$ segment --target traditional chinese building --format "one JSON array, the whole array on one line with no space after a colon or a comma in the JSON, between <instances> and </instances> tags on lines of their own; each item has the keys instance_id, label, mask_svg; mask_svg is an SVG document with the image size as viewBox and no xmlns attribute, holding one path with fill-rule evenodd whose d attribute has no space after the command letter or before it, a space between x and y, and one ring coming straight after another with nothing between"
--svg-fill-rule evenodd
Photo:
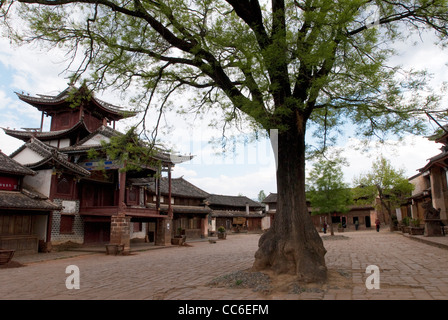
<instances>
[{"instance_id":1,"label":"traditional chinese building","mask_svg":"<svg viewBox=\"0 0 448 320\"><path fill-rule=\"evenodd\" d=\"M146 207L153 208L159 207L160 212L167 214L170 209L170 203L173 214L173 232L177 235L184 235L188 239L198 239L208 237L208 222L209 214L213 211L206 205L205 201L209 194L186 180L183 177L172 179L170 187L168 178L164 177L159 180L151 178L137 178L132 180L132 187L145 190L138 194L145 198ZM156 197L158 193L161 197Z\"/></svg>"},{"instance_id":2,"label":"traditional chinese building","mask_svg":"<svg viewBox=\"0 0 448 320\"><path fill-rule=\"evenodd\" d=\"M50 218L53 211L62 209L61 207L52 202L45 196L31 188L25 187L23 181L25 177L32 177L36 175L36 172L22 165L9 157L0 151L0 248L11 250L15 250L15 255L38 253L39 242L47 242L50 236L49 229Z\"/></svg>"},{"instance_id":3,"label":"traditional chinese building","mask_svg":"<svg viewBox=\"0 0 448 320\"><path fill-rule=\"evenodd\" d=\"M210 232L216 232L221 225L222 227L229 231L238 232L244 231L255 232L260 232L269 228L270 226L270 218L263 211L263 205L256 201L252 200L245 196L235 196L211 194L206 201L208 205L212 210L210 225L211 223Z\"/></svg>"},{"instance_id":4,"label":"traditional chinese building","mask_svg":"<svg viewBox=\"0 0 448 320\"><path fill-rule=\"evenodd\" d=\"M35 171L36 175L24 177L23 184L32 187L61 207L62 209L49 214L50 233L46 240L54 244L70 241L85 244L111 243L122 244L129 248L131 238L148 235L149 231L153 232L155 243L159 245L169 244L171 239L173 213L170 201L167 210L161 210L161 206L149 206L144 196L140 196L143 190L134 184L135 179L152 177L156 182L165 173L169 191L167 197L171 199L171 171L175 164L192 158L172 155L162 150L154 149L151 156L154 161L131 170L124 170L125 164L108 158L104 148L111 138L123 134L115 130L115 122L137 114L105 102L97 98L84 86L80 88L70 87L55 96L43 95L33 96L18 94L19 99L33 106L42 112L40 128L18 130L4 129L5 133L26 142L10 156L24 166ZM42 131L45 117L51 117L50 131ZM92 158L92 149L96 156Z\"/></svg>"},{"instance_id":5,"label":"traditional chinese building","mask_svg":"<svg viewBox=\"0 0 448 320\"><path fill-rule=\"evenodd\" d=\"M271 193L264 199L263 199L262 203L265 204L265 213L269 216L270 220L271 227L274 221L274 220L277 207L277 194L275 193Z\"/></svg>"},{"instance_id":6,"label":"traditional chinese building","mask_svg":"<svg viewBox=\"0 0 448 320\"><path fill-rule=\"evenodd\" d=\"M411 218L419 220L421 225L425 225L425 235L427 235L428 224L426 220L424 208L428 202L434 209L439 211L438 218L444 225L448 225L448 126L444 126L442 131L436 133L428 138L433 141L442 145L440 149L441 153L429 158L427 164L418 170L419 173L408 179L415 187L412 195L409 199L411 202L407 209L411 214Z\"/></svg>"},{"instance_id":7,"label":"traditional chinese building","mask_svg":"<svg viewBox=\"0 0 448 320\"><path fill-rule=\"evenodd\" d=\"M318 215L313 215L313 208L311 205L310 201L307 201L307 208L316 229L320 231L324 223L329 224L333 224L335 228L340 224L342 228L349 230L354 230L356 229L355 225L358 224L359 229L370 229L374 224L376 216L375 206L371 205L352 205L348 206L348 211L344 213L339 212L335 212L330 215L331 219L326 214ZM277 193L271 193L262 201L266 205L265 209L271 220L271 225L275 220L275 216L277 208Z\"/></svg>"}]
</instances>

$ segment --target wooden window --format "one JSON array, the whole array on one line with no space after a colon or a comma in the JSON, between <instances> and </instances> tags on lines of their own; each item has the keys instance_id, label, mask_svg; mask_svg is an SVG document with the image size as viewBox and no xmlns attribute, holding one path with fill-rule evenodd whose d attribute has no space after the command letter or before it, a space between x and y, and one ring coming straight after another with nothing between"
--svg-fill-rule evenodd
<instances>
[{"instance_id":1,"label":"wooden window","mask_svg":"<svg viewBox=\"0 0 448 320\"><path fill-rule=\"evenodd\" d=\"M60 226L60 233L63 234L71 234L73 233L74 217L73 215L61 215Z\"/></svg>"},{"instance_id":2,"label":"wooden window","mask_svg":"<svg viewBox=\"0 0 448 320\"><path fill-rule=\"evenodd\" d=\"M73 186L75 182L71 176L67 176L63 174L62 175L58 175L56 176L54 192L57 197L60 197L66 199L70 199L73 195L74 186Z\"/></svg>"},{"instance_id":3,"label":"wooden window","mask_svg":"<svg viewBox=\"0 0 448 320\"><path fill-rule=\"evenodd\" d=\"M57 184L57 190L56 192L60 194L69 194L71 190L70 185L70 184L66 178L64 176L61 180L60 178Z\"/></svg>"},{"instance_id":4,"label":"wooden window","mask_svg":"<svg viewBox=\"0 0 448 320\"><path fill-rule=\"evenodd\" d=\"M137 189L132 187L127 190L127 204L130 205L137 205L138 203L138 195L139 193Z\"/></svg>"}]
</instances>

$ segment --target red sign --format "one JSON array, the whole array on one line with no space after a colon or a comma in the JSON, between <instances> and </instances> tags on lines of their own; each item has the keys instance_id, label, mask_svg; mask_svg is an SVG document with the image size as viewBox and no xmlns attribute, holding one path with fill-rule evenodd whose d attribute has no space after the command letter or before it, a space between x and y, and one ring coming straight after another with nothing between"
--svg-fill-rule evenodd
<instances>
[{"instance_id":1,"label":"red sign","mask_svg":"<svg viewBox=\"0 0 448 320\"><path fill-rule=\"evenodd\" d=\"M18 178L12 177L0 177L0 190L6 190L11 191L18 190Z\"/></svg>"}]
</instances>

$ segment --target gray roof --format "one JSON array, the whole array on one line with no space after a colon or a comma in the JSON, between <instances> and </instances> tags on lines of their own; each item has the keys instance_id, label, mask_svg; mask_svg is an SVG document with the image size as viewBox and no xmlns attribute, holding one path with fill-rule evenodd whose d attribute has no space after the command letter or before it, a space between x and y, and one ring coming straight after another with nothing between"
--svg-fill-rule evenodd
<instances>
[{"instance_id":1,"label":"gray roof","mask_svg":"<svg viewBox=\"0 0 448 320\"><path fill-rule=\"evenodd\" d=\"M64 137L78 130L83 130L87 132L90 132L87 127L83 119L82 119L75 124L75 125L70 128L61 130L49 131L40 131L40 129L32 129L18 130L6 128L2 128L7 135L26 141L34 137L35 137L41 140L46 140L55 139L59 138Z\"/></svg>"},{"instance_id":2,"label":"gray roof","mask_svg":"<svg viewBox=\"0 0 448 320\"><path fill-rule=\"evenodd\" d=\"M41 105L54 105L65 102L69 98L71 93L75 91L88 90L88 89L84 87L78 88L71 85L57 95L49 95L37 94L37 96L31 96L21 93L16 92L17 96L22 100L28 103L33 104L33 103ZM119 115L126 117L135 116L137 113L134 111L124 110L122 107L111 104L104 101L95 97L93 93L91 93L91 101L95 103L97 106L111 114Z\"/></svg>"},{"instance_id":3,"label":"gray roof","mask_svg":"<svg viewBox=\"0 0 448 320\"><path fill-rule=\"evenodd\" d=\"M97 129L74 145L68 147L60 148L59 151L66 153L74 153L85 152L91 149L100 149L104 147L100 143L93 145L84 145L82 144L89 140L97 134L100 134L109 138L116 136L122 136L122 133L114 129L107 126L102 125ZM152 151L154 152L151 156L155 161L160 161L166 165L180 163L191 160L194 156L183 156L179 155L171 154L166 151L156 147L152 147ZM140 141L141 145L145 146L144 142Z\"/></svg>"},{"instance_id":4,"label":"gray roof","mask_svg":"<svg viewBox=\"0 0 448 320\"><path fill-rule=\"evenodd\" d=\"M245 196L235 196L223 195L211 194L206 200L209 204L211 206L216 205L220 206L239 207L245 207L247 203L250 207L260 208L263 207L261 203L255 201Z\"/></svg>"},{"instance_id":5,"label":"gray roof","mask_svg":"<svg viewBox=\"0 0 448 320\"><path fill-rule=\"evenodd\" d=\"M261 202L266 203L276 203L277 201L277 193L271 193Z\"/></svg>"},{"instance_id":6,"label":"gray roof","mask_svg":"<svg viewBox=\"0 0 448 320\"><path fill-rule=\"evenodd\" d=\"M232 210L233 211L225 210L213 210L211 214L211 217L229 217L227 218L236 217L244 217L249 218L264 217L267 215L261 212L257 213L259 212L251 212L247 213L246 211L242 211Z\"/></svg>"},{"instance_id":7,"label":"gray roof","mask_svg":"<svg viewBox=\"0 0 448 320\"><path fill-rule=\"evenodd\" d=\"M80 166L69 161L67 155L64 154L58 151L56 148L46 144L36 138L31 138L28 142L23 145L18 149L11 154L12 158L26 148L29 148L43 157L43 159L35 163L26 164L26 167L33 168L37 168L45 164L50 162L54 162L80 175L85 176L89 176L90 172Z\"/></svg>"},{"instance_id":8,"label":"gray roof","mask_svg":"<svg viewBox=\"0 0 448 320\"><path fill-rule=\"evenodd\" d=\"M36 173L32 170L24 166L0 151L0 172L3 173L18 175L35 175Z\"/></svg>"},{"instance_id":9,"label":"gray roof","mask_svg":"<svg viewBox=\"0 0 448 320\"><path fill-rule=\"evenodd\" d=\"M171 181L171 192L172 196L183 197L206 199L209 195L208 193L197 187L186 180L182 177L178 178L173 178ZM155 183L155 178L148 177L146 178L138 178L130 179L133 185L143 185L147 186L152 193L155 193L156 184ZM169 189L168 178L163 176L160 180L160 191L162 195L168 195Z\"/></svg>"},{"instance_id":10,"label":"gray roof","mask_svg":"<svg viewBox=\"0 0 448 320\"><path fill-rule=\"evenodd\" d=\"M428 159L428 163L423 167L419 169L417 170L421 172L422 172L426 171L436 163L440 163L442 160L446 160L448 157L448 152L443 152L439 154ZM446 168L446 165L443 161L443 164Z\"/></svg>"},{"instance_id":11,"label":"gray roof","mask_svg":"<svg viewBox=\"0 0 448 320\"><path fill-rule=\"evenodd\" d=\"M212 212L212 211L209 207L205 206L196 206L176 205L171 205L174 214L175 213L196 214L208 214ZM160 204L160 211L163 212L168 212L169 206L166 204ZM151 203L147 203L147 207L155 209L156 208L156 204Z\"/></svg>"},{"instance_id":12,"label":"gray roof","mask_svg":"<svg viewBox=\"0 0 448 320\"><path fill-rule=\"evenodd\" d=\"M33 210L46 211L59 210L62 208L55 204L46 198L36 193L31 192L26 190L18 191L5 191L1 190L0 193L0 209L23 210Z\"/></svg>"}]
</instances>

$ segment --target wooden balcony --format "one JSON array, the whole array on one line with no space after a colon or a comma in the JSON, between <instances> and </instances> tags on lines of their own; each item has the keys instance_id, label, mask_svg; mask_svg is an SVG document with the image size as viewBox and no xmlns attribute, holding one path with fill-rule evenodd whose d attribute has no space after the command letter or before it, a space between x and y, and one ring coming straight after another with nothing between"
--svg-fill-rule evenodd
<instances>
[{"instance_id":1,"label":"wooden balcony","mask_svg":"<svg viewBox=\"0 0 448 320\"><path fill-rule=\"evenodd\" d=\"M127 206L123 208L119 208L118 206L89 206L91 207L83 206L85 207L80 207L79 214L86 216L109 216L118 215L120 211L124 212L128 216L134 217L138 217L159 218L166 216L161 214L154 208L150 208L135 206Z\"/></svg>"}]
</instances>

